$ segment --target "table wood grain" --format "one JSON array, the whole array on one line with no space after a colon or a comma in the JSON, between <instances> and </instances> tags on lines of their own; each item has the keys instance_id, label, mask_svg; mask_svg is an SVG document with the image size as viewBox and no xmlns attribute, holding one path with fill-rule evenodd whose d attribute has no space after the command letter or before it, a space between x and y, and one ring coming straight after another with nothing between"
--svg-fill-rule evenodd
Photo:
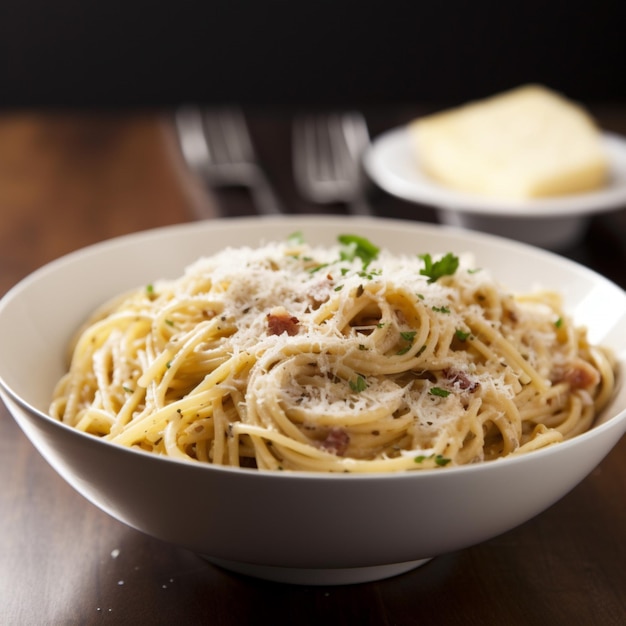
<instances>
[{"instance_id":1,"label":"table wood grain","mask_svg":"<svg viewBox=\"0 0 626 626\"><path fill-rule=\"evenodd\" d=\"M220 570L193 553L152 539L110 518L78 495L47 465L0 406L0 624L208 624L224 626L256 624L291 625L412 625L416 624L475 625L614 625L626 623L626 439L576 488L538 517L486 543L437 558L408 574L373 583L335 587L294 586L260 581ZM239 190L211 194L184 169L167 112L127 113L59 113L17 112L0 115L0 294L41 265L63 254L98 241L139 230L222 215L251 214L254 210L247 195ZM284 111L250 111L251 129L263 162L286 206L294 212L322 211L299 199L291 178L289 118ZM626 221L623 210L594 218L585 241L562 253L601 272L624 287L626 283ZM377 214L433 221L432 209L406 204L372 188L370 198ZM416 107L368 111L372 135L392 127L416 115ZM594 109L605 128L626 134L626 107L605 105Z\"/></svg>"}]
</instances>

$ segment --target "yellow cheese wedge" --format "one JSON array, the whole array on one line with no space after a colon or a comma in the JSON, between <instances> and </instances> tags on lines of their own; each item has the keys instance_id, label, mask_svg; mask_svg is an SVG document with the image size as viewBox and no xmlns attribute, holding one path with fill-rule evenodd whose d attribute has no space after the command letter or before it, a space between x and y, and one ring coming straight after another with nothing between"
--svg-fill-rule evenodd
<instances>
[{"instance_id":1,"label":"yellow cheese wedge","mask_svg":"<svg viewBox=\"0 0 626 626\"><path fill-rule=\"evenodd\" d=\"M505 198L529 198L571 194L596 189L606 184L608 177L608 161L602 145L600 133L593 119L583 108L553 91L539 85L527 85L489 98L415 120L409 126L422 171L441 184L461 191Z\"/></svg>"}]
</instances>

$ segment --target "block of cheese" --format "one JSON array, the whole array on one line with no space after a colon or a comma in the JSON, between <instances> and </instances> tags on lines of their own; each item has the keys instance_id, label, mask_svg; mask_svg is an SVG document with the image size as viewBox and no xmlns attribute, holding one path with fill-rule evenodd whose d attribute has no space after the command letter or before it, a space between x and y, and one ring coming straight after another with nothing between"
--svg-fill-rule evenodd
<instances>
[{"instance_id":1,"label":"block of cheese","mask_svg":"<svg viewBox=\"0 0 626 626\"><path fill-rule=\"evenodd\" d=\"M461 191L496 197L522 199L570 194L596 189L606 184L608 177L608 160L603 148L600 132L591 116L580 106L557 93L540 85L526 85L507 92L415 120L409 126L411 137L417 150L420 167L425 174L445 186Z\"/></svg>"}]
</instances>

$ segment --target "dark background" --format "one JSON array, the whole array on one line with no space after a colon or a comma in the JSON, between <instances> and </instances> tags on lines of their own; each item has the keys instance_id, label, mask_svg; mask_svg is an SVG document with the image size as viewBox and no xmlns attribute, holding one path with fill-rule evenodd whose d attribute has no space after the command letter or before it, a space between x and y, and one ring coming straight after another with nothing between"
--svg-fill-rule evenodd
<instances>
[{"instance_id":1,"label":"dark background","mask_svg":"<svg viewBox=\"0 0 626 626\"><path fill-rule=\"evenodd\" d=\"M202 2L170 2L62 0L2 0L0 7L0 108L33 107L162 107L188 102L233 102L276 105L411 102L451 102L486 95L530 81L542 82L575 98L591 101L626 101L626 2L618 0L592 2L479 0L381 1L323 0L206 0Z\"/></svg>"}]
</instances>

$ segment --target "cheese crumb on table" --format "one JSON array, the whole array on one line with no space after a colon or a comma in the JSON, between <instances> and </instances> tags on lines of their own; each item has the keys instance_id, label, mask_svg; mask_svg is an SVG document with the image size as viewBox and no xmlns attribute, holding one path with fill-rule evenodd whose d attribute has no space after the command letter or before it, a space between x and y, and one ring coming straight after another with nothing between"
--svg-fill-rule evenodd
<instances>
[{"instance_id":1,"label":"cheese crumb on table","mask_svg":"<svg viewBox=\"0 0 626 626\"><path fill-rule=\"evenodd\" d=\"M571 194L597 189L605 185L608 179L608 160L603 148L601 134L593 119L583 107L540 85L526 85L507 92L415 120L408 126L420 166L424 173L443 185L460 191L498 197L522 199Z\"/></svg>"}]
</instances>

